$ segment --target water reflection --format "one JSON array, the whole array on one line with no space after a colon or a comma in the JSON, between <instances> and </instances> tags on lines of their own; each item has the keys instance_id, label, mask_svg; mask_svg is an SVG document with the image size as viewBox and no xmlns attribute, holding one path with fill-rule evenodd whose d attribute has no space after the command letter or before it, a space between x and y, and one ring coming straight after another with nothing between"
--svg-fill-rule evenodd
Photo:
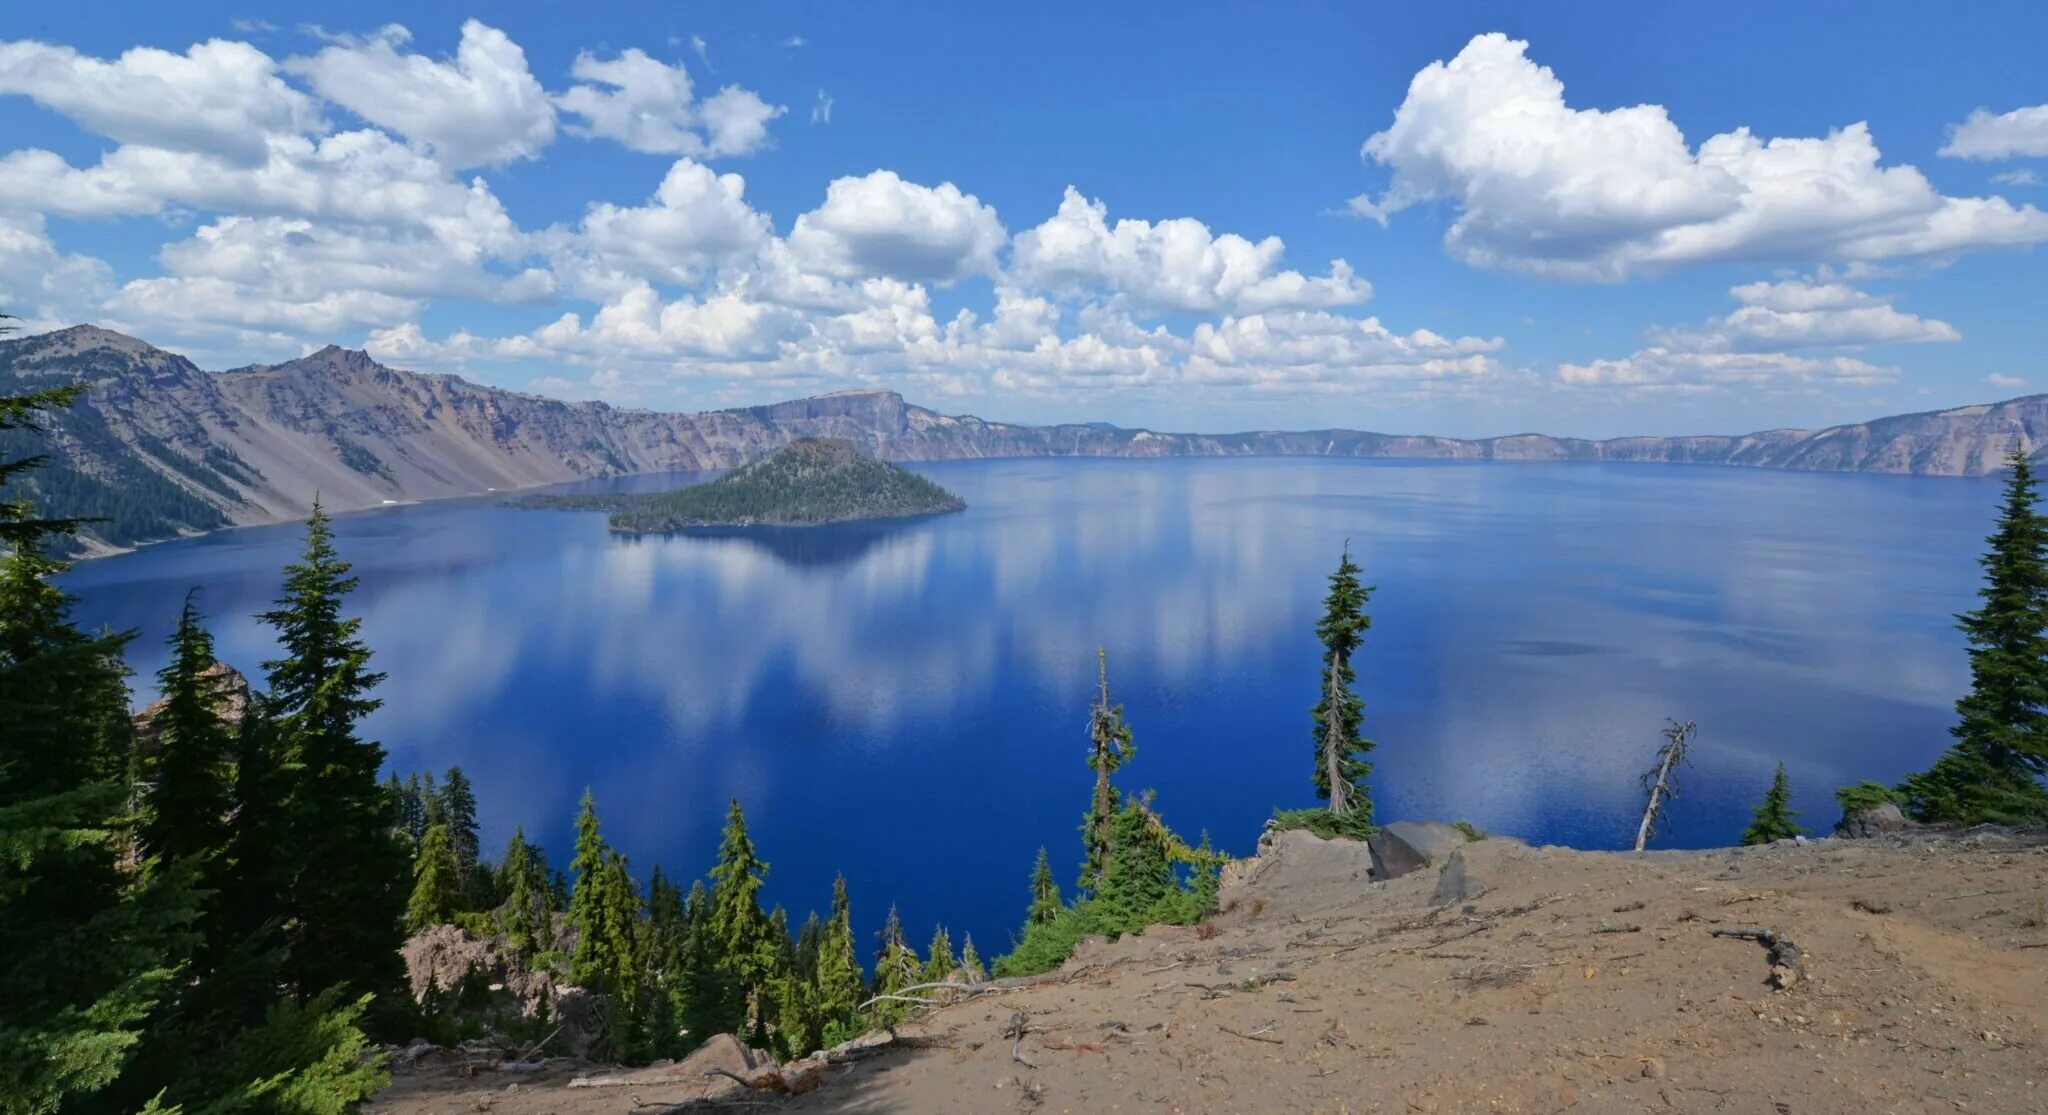
<instances>
[{"instance_id":1,"label":"water reflection","mask_svg":"<svg viewBox=\"0 0 2048 1115\"><path fill-rule=\"evenodd\" d=\"M967 513L885 525L612 537L601 514L521 510L478 499L342 517L337 534L364 582L354 601L387 679L371 726L401 770L461 763L479 786L493 843L520 823L566 852L573 806L585 784L597 791L609 832L643 869L654 861L695 872L711 861L725 799L741 795L773 870L769 896L801 910L825 902L834 871L846 870L864 922L897 900L914 926L942 917L996 949L1020 907L1021 879L1039 843L1066 857L1088 777L1079 757L1096 645L1105 646L1141 745L1128 784L1158 789L1169 820L1243 852L1273 804L1306 802L1320 592L1340 547L1349 544L1378 588L1361 673L1382 815L1456 817L1539 840L1613 846L1628 838L1638 775L1666 715L1702 724L1693 788L1672 813L1681 843L1728 840L1782 758L1810 823L1828 821L1827 791L1850 778L1895 776L1938 751L1966 671L1949 615L1968 606L1994 486L1973 482L1646 467L1271 461L979 461L923 469L969 501ZM251 670L275 650L253 615L268 605L298 536L288 527L235 531L82 566L68 579L87 621L141 628L133 665L149 677L185 587L199 583L224 657Z\"/></svg>"}]
</instances>

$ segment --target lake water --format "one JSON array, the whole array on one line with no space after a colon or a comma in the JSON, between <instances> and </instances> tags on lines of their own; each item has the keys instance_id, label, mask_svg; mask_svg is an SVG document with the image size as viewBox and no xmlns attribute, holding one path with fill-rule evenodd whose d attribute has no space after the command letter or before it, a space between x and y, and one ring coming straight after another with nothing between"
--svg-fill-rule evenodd
<instances>
[{"instance_id":1,"label":"lake water","mask_svg":"<svg viewBox=\"0 0 2048 1115\"><path fill-rule=\"evenodd\" d=\"M1647 466L1265 460L997 461L919 466L969 501L967 513L929 520L721 537L613 538L601 514L519 510L478 498L341 516L338 543L363 580L351 603L388 679L369 727L400 772L460 764L477 785L487 846L497 849L517 822L565 865L578 796L593 788L606 832L642 874L655 862L688 876L710 867L728 797L739 796L771 872L766 894L793 914L828 907L833 873L844 871L864 934L895 901L919 946L939 919L996 954L1023 913L1034 850L1049 845L1064 887L1074 875L1087 788L1085 725L1100 644L1139 745L1122 785L1153 790L1168 822L1244 855L1275 805L1308 805L1319 647L1312 635L1326 578L1347 539L1376 588L1359 673L1376 768L1370 783L1380 818L1456 818L1535 841L1612 849L1633 839L1645 769L1666 716L1698 721L1699 737L1667 846L1731 843L1782 759L1810 827L1831 825L1833 787L1922 767L1943 748L1967 668L1951 614L1970 606L1998 491L1994 482ZM199 586L224 659L254 674L274 646L258 621L300 543L296 525L236 530L81 565L65 579L86 622L141 629L131 662L147 685L187 587Z\"/></svg>"}]
</instances>

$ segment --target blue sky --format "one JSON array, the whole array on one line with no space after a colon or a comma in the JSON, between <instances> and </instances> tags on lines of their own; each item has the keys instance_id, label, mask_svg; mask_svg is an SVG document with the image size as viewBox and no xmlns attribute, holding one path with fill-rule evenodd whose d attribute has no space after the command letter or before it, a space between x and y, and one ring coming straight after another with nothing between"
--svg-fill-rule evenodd
<instances>
[{"instance_id":1,"label":"blue sky","mask_svg":"<svg viewBox=\"0 0 2048 1115\"><path fill-rule=\"evenodd\" d=\"M2048 16L2038 5L1747 4L1203 5L376 4L40 6L9 22L0 55L0 301L41 328L96 320L221 367L285 359L329 342L366 347L389 363L573 398L686 410L878 385L945 411L1029 421L1072 419L1202 430L1336 425L1469 436L1534 430L1599 436L1817 425L2047 390L2048 83L2039 62Z\"/></svg>"}]
</instances>

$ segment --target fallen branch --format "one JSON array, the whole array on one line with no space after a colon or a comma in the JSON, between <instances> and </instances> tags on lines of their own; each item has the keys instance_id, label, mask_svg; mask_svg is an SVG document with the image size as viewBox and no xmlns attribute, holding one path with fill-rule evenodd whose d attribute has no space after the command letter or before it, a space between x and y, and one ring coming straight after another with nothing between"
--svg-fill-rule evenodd
<instances>
[{"instance_id":1,"label":"fallen branch","mask_svg":"<svg viewBox=\"0 0 2048 1115\"><path fill-rule=\"evenodd\" d=\"M1780 932L1768 928L1738 927L1710 930L1711 935L1718 938L1730 938L1756 941L1766 946L1768 960L1771 966L1769 979L1774 988L1782 991L1790 988L1804 975L1801 957L1795 944Z\"/></svg>"},{"instance_id":2,"label":"fallen branch","mask_svg":"<svg viewBox=\"0 0 2048 1115\"><path fill-rule=\"evenodd\" d=\"M1219 1030L1226 1034L1243 1039L1269 1044L1285 1044L1283 1039L1260 1033L1245 1033L1226 1026L1218 1026Z\"/></svg>"},{"instance_id":3,"label":"fallen branch","mask_svg":"<svg viewBox=\"0 0 2048 1115\"><path fill-rule=\"evenodd\" d=\"M1028 1028L1028 1017L1022 1010L1013 1013L1004 1035L1012 1038L1011 1059L1028 1068L1037 1069L1037 1065L1021 1055L1021 1040Z\"/></svg>"},{"instance_id":4,"label":"fallen branch","mask_svg":"<svg viewBox=\"0 0 2048 1115\"><path fill-rule=\"evenodd\" d=\"M1008 986L991 983L973 984L963 984L951 982L936 982L908 986L895 993L877 995L860 1004L857 1009L865 1009L879 1002L895 1001L926 1005L937 1005L960 1000L956 999L943 1000L913 996L907 993L922 990L951 990L965 993L960 998L971 998L983 994L999 993L1021 989L1016 986Z\"/></svg>"}]
</instances>

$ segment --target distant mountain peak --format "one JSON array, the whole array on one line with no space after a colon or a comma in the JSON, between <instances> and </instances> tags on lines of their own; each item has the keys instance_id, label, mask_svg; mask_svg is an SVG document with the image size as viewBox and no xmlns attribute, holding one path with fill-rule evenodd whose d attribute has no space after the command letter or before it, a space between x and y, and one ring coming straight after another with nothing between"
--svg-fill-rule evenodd
<instances>
[{"instance_id":1,"label":"distant mountain peak","mask_svg":"<svg viewBox=\"0 0 2048 1115\"><path fill-rule=\"evenodd\" d=\"M79 353L96 350L109 350L138 355L156 354L162 351L155 346L137 338L93 324L87 323L56 330L29 338L42 343L52 355Z\"/></svg>"}]
</instances>

